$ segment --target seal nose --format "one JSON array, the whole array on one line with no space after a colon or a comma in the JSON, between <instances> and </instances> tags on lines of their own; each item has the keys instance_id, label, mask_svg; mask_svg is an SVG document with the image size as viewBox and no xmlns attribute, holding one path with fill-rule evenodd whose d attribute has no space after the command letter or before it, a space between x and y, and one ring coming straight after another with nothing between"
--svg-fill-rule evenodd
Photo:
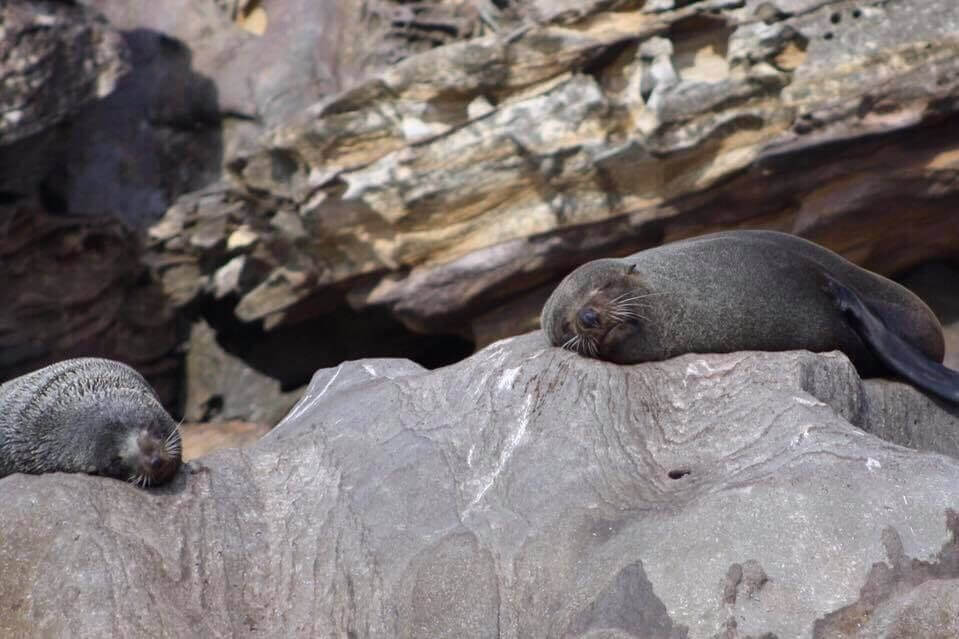
<instances>
[{"instance_id":1,"label":"seal nose","mask_svg":"<svg viewBox=\"0 0 959 639\"><path fill-rule=\"evenodd\" d=\"M592 307L584 307L579 311L578 316L579 320L584 327L589 328L598 328L600 325L600 319L598 314Z\"/></svg>"}]
</instances>

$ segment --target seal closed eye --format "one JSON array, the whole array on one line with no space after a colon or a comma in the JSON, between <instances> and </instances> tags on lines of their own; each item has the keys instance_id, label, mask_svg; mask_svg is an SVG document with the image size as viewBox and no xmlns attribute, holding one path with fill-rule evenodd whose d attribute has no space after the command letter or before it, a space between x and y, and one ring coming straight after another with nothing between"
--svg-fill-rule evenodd
<instances>
[{"instance_id":1,"label":"seal closed eye","mask_svg":"<svg viewBox=\"0 0 959 639\"><path fill-rule=\"evenodd\" d=\"M656 247L619 259L605 258L586 263L569 274L553 292L542 310L541 325L550 343L590 356L621 364L660 360L692 352L775 351L804 349L816 352L841 350L851 359L862 377L895 373L930 393L959 402L959 374L941 365L944 353L942 329L934 314L917 296L895 282L857 266L821 246L789 234L770 231L742 230L712 234Z\"/></svg>"}]
</instances>

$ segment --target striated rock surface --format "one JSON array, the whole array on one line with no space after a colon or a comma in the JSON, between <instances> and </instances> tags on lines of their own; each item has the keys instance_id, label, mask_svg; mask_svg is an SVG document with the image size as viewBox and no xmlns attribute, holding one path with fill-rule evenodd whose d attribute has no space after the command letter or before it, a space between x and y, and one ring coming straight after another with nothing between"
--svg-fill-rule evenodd
<instances>
[{"instance_id":1,"label":"striated rock surface","mask_svg":"<svg viewBox=\"0 0 959 639\"><path fill-rule=\"evenodd\" d=\"M878 431L900 416L868 407L890 391L943 420L959 417L905 386L875 382L866 391L848 360L839 353L746 353L695 355L638 366L615 366L546 346L540 333L496 343L456 365L430 372L406 360L361 360L317 372L305 397L276 429L249 449L220 451L190 463L171 486L146 492L117 481L85 476L10 476L0 481L0 601L0 635L152 635L160 628L165 636L560 637L688 638L949 636L954 633L959 582L957 566L959 451L950 441L932 442L947 455L912 450L864 433L843 416Z\"/></svg>"},{"instance_id":2,"label":"striated rock surface","mask_svg":"<svg viewBox=\"0 0 959 639\"><path fill-rule=\"evenodd\" d=\"M485 24L470 3L341 2L304 0L166 0L146 3L121 0L17 0L0 4L0 240L5 248L1 274L18 279L3 295L0 380L53 360L80 354L118 358L137 366L157 386L172 409L177 401L176 380L154 377L161 350L163 375L178 373L170 364L188 331L174 339L173 309L194 313L181 305L195 293L191 284L164 291L168 304L151 291L151 318L140 317L140 306L116 310L141 294L140 244L115 222L139 231L156 221L180 195L202 189L221 178L224 158L243 153L268 128L279 125L313 103L414 52L481 33ZM142 330L138 353L118 343L130 340L124 327L115 334L118 313L135 316ZM79 237L110 238L110 258L60 243L89 242ZM342 349L327 357L311 357L309 367L294 366L295 385L304 384L319 363L339 361ZM166 274L191 273L188 259L161 259ZM250 234L239 233L229 250L251 246ZM360 354L395 352L391 347L372 345ZM274 372L274 385L287 382L290 371ZM61 296L55 280L78 289ZM34 250L48 250L65 257L58 262ZM250 268L231 271L245 282ZM190 244L201 251L211 235ZM92 306L78 312L77 298Z\"/></svg>"},{"instance_id":3,"label":"striated rock surface","mask_svg":"<svg viewBox=\"0 0 959 639\"><path fill-rule=\"evenodd\" d=\"M149 380L166 406L174 406L179 390L178 362L173 352L178 342L174 314L158 285L150 279L139 259L139 244L130 230L115 220L100 218L78 218L49 216L36 206L16 205L0 208L0 315L0 381L18 376L64 358L93 355L119 360L134 367Z\"/></svg>"},{"instance_id":4,"label":"striated rock surface","mask_svg":"<svg viewBox=\"0 0 959 639\"><path fill-rule=\"evenodd\" d=\"M257 146L225 157L230 179L214 191L185 196L150 230L157 272L181 304L226 297L232 300L233 321L262 323L266 330L319 317L327 310L317 300L344 297L354 309L383 308L415 332L459 334L480 344L533 326L543 290L579 263L603 255L626 254L658 243L720 228L747 226L792 231L820 242L869 268L891 274L933 257L957 258L959 56L959 6L951 0L905 0L901 2L668 0L644 2L530 3L525 14L509 14L497 30L416 54L331 98L318 102L270 129Z\"/></svg>"}]
</instances>

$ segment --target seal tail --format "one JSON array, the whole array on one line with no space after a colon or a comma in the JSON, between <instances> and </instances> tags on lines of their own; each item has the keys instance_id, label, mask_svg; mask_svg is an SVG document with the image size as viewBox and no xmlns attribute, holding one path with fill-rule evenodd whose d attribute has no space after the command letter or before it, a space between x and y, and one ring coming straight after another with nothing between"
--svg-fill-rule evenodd
<instances>
[{"instance_id":1,"label":"seal tail","mask_svg":"<svg viewBox=\"0 0 959 639\"><path fill-rule=\"evenodd\" d=\"M950 402L959 403L959 371L952 370L929 358L920 350L889 329L878 315L873 312L856 292L826 274L824 289L863 340L889 369L925 391Z\"/></svg>"}]
</instances>

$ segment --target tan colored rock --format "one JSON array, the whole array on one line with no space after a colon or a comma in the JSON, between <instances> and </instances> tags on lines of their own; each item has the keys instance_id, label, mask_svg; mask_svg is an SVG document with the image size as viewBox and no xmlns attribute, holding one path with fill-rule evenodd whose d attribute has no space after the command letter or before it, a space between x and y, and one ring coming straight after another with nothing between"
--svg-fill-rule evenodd
<instances>
[{"instance_id":1,"label":"tan colored rock","mask_svg":"<svg viewBox=\"0 0 959 639\"><path fill-rule=\"evenodd\" d=\"M261 319L288 308L308 295L309 291L305 285L308 277L305 273L294 271L284 268L278 268L271 273L264 282L244 296L236 308L237 315L241 320L250 321Z\"/></svg>"},{"instance_id":2,"label":"tan colored rock","mask_svg":"<svg viewBox=\"0 0 959 639\"><path fill-rule=\"evenodd\" d=\"M186 462L199 458L216 450L227 448L241 448L251 445L257 441L270 430L270 426L242 421L229 421L225 422L199 423L182 424L180 428L182 440L182 458Z\"/></svg>"},{"instance_id":3,"label":"tan colored rock","mask_svg":"<svg viewBox=\"0 0 959 639\"><path fill-rule=\"evenodd\" d=\"M231 251L247 249L253 246L259 239L259 235L247 226L243 225L238 228L230 234L227 240L227 250Z\"/></svg>"},{"instance_id":4,"label":"tan colored rock","mask_svg":"<svg viewBox=\"0 0 959 639\"><path fill-rule=\"evenodd\" d=\"M304 300L345 294L354 309L383 308L416 332L462 334L482 343L535 326L536 295L578 264L598 256L627 254L656 244L722 228L755 227L791 231L817 241L874 270L891 274L932 258L958 256L959 136L951 122L959 103L959 6L949 0L914 0L859 8L836 1L780 0L771 13L748 3L703 0L653 3L535 3L535 22L439 47L404 60L336 96L317 103L273 128L254 149L229 159L232 182L221 198L190 202L189 215L202 220L228 212L226 235L246 224L264 239L249 251L265 268L235 291L243 299L234 312L240 321L267 318L268 329L310 317ZM215 248L204 253L202 289L233 255ZM269 223L278 210L297 215L303 230ZM168 239L156 249L173 255L196 250Z\"/></svg>"}]
</instances>

